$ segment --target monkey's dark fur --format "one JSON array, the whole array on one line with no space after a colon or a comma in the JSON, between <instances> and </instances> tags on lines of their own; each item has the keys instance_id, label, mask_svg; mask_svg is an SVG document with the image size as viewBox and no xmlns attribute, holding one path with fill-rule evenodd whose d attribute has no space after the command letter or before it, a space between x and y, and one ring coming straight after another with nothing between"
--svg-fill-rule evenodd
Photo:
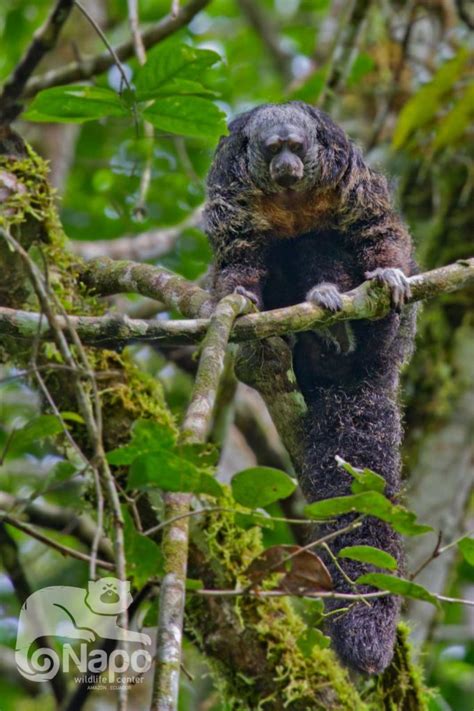
<instances>
[{"instance_id":1,"label":"monkey's dark fur","mask_svg":"<svg viewBox=\"0 0 474 711\"><path fill-rule=\"evenodd\" d=\"M409 289L405 277L415 272L410 237L399 215L394 210L385 178L367 166L357 148L327 115L299 101L278 105L263 105L236 118L230 125L230 135L221 139L208 180L206 227L215 255L213 290L217 298L238 289L264 310L294 304L309 299L334 311L341 307L340 293L352 289L369 277L390 285L394 311L378 321L357 321L319 333L301 333L294 339L293 356L296 377L308 406L305 464L299 480L309 501L350 494L351 477L338 467L334 456L339 455L356 467L367 467L381 473L387 482L386 493L393 500L400 489L400 411L397 394L400 368L412 350L415 316L413 308L401 308ZM338 614L337 610L348 603L332 601L329 631L340 658L351 667L370 673L382 672L392 658L399 602L395 597L380 597L367 606L361 602ZM337 538L330 544L334 553L347 545L368 544L390 552L402 564L401 541L387 524L368 516L361 527ZM347 574L354 579L373 567L340 559ZM326 559L338 591L353 592L330 559ZM340 527L352 519L347 516L318 529L318 535Z\"/></svg>"}]
</instances>

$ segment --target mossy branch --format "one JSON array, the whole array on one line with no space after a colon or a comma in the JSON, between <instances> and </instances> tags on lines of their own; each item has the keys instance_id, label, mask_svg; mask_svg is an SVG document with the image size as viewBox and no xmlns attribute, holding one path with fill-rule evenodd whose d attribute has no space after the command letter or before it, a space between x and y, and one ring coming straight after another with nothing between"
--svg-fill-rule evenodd
<instances>
[{"instance_id":1,"label":"mossy branch","mask_svg":"<svg viewBox=\"0 0 474 711\"><path fill-rule=\"evenodd\" d=\"M389 313L391 307L388 289L369 281L342 295L343 305L341 310L334 313L308 302L270 311L243 315L237 319L230 336L230 341L240 343L330 326L339 321L362 319L378 319ZM159 300L189 316L209 313L212 308L212 300L207 292L191 282L163 268L129 262L114 262L108 259L100 259L88 264L83 277L88 285L101 294L109 294L121 291L139 293ZM95 317L77 316L57 317L57 326L66 332L68 322L85 344L106 347L121 347L133 341L156 341L163 345L174 345L200 343L205 336L210 323L209 318L192 318L188 320L162 321L131 319L125 316L109 315ZM470 258L408 278L411 291L408 304L466 288L474 285L474 258ZM41 314L3 307L0 311L0 335L31 339L34 334L43 339L52 338L51 329Z\"/></svg>"},{"instance_id":2,"label":"mossy branch","mask_svg":"<svg viewBox=\"0 0 474 711\"><path fill-rule=\"evenodd\" d=\"M174 520L164 530L162 544L164 560L164 576L161 581L156 652L157 659L151 711L174 711L178 706L179 682L184 611L186 593L185 589L188 555L188 535L189 519L186 515L190 509L192 494L167 492L163 495L165 520ZM220 381L224 370L225 355L232 326L236 318L248 308L248 301L243 297L235 294L225 297L217 306L212 316L204 341L190 403L181 427L181 441L188 444L205 443L209 433Z\"/></svg>"}]
</instances>

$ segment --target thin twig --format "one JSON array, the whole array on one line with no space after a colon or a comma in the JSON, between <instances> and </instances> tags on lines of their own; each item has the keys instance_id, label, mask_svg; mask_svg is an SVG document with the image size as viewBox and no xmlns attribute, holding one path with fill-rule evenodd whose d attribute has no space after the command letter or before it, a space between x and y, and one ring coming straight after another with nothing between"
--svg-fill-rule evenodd
<instances>
[{"instance_id":1,"label":"thin twig","mask_svg":"<svg viewBox=\"0 0 474 711\"><path fill-rule=\"evenodd\" d=\"M134 209L134 215L139 219L143 219L146 215L146 201L151 181L153 158L153 151L154 129L153 125L144 120L144 135L147 141L148 155L141 175L137 202ZM143 66L146 62L146 52L139 27L138 4L138 0L128 0L128 11L129 21L135 52L139 65Z\"/></svg>"},{"instance_id":2,"label":"thin twig","mask_svg":"<svg viewBox=\"0 0 474 711\"><path fill-rule=\"evenodd\" d=\"M86 9L78 0L74 0L75 5L94 29L105 45L110 53L113 60L121 76L123 82L128 90L132 91L132 88L124 68L116 52L108 40L105 34L95 20Z\"/></svg>"},{"instance_id":3,"label":"thin twig","mask_svg":"<svg viewBox=\"0 0 474 711\"><path fill-rule=\"evenodd\" d=\"M10 525L51 548L59 552L63 555L75 558L84 562L90 563L91 559L90 556L77 550L64 545L57 542L37 531L29 525L19 521L8 514L0 511L0 521ZM114 571L117 567L112 563L98 558L97 565L108 570Z\"/></svg>"}]
</instances>

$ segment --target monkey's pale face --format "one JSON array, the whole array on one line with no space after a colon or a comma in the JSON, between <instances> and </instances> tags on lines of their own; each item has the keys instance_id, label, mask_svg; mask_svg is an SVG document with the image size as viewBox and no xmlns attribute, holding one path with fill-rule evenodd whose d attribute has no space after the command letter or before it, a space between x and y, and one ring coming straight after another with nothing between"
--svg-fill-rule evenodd
<instances>
[{"instance_id":1,"label":"monkey's pale face","mask_svg":"<svg viewBox=\"0 0 474 711\"><path fill-rule=\"evenodd\" d=\"M311 116L295 102L279 105L266 105L257 111L250 119L245 129L247 140L248 170L253 183L265 193L297 192L302 193L319 188L334 187L342 167L337 135L328 128L328 118L320 119L317 113ZM347 147L341 153L347 159Z\"/></svg>"},{"instance_id":2,"label":"monkey's pale face","mask_svg":"<svg viewBox=\"0 0 474 711\"><path fill-rule=\"evenodd\" d=\"M284 188L291 189L304 178L304 160L308 147L308 141L304 131L296 126L280 124L271 128L262 136L260 143L260 150L267 164L270 177L276 184Z\"/></svg>"}]
</instances>

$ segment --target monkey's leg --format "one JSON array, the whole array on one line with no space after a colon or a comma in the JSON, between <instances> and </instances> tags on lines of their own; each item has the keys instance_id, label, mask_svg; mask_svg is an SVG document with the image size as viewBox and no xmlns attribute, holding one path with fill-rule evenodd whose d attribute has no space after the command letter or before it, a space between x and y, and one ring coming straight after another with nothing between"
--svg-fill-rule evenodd
<instances>
[{"instance_id":1,"label":"monkey's leg","mask_svg":"<svg viewBox=\"0 0 474 711\"><path fill-rule=\"evenodd\" d=\"M311 394L306 426L307 438L306 455L300 484L309 501L313 501L351 494L352 477L337 466L335 458L338 454L354 466L361 468L367 467L382 475L387 483L385 494L391 499L398 493L400 484L400 466L399 451L401 435L400 414L394 388L387 387L387 380L315 387ZM336 650L342 661L361 672L378 673L388 665L392 657L400 602L393 595L370 600L370 607L361 602L351 606L349 601L340 600L328 601L327 611L332 613L328 619L328 630ZM365 517L360 527L337 537L329 544L334 555L345 546L370 545L386 551L402 562L401 539L389 525L373 517ZM353 588L328 555L320 552L332 574L335 591L348 593L374 591L370 588L361 586ZM339 563L351 581L364 573L376 571L375 567L341 558ZM341 528L354 519L355 515L348 515L328 524L321 525L315 533L318 537Z\"/></svg>"}]
</instances>

